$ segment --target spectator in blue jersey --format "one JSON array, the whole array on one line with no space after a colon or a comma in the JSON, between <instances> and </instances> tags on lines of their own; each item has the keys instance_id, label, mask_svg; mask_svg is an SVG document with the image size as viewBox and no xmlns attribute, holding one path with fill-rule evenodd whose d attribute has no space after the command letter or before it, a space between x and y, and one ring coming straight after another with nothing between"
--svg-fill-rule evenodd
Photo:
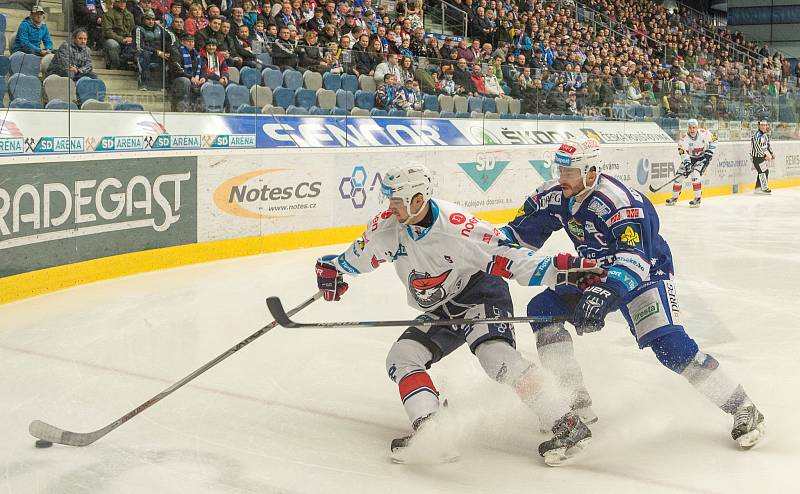
<instances>
[{"instance_id":1,"label":"spectator in blue jersey","mask_svg":"<svg viewBox=\"0 0 800 494\"><path fill-rule=\"evenodd\" d=\"M201 76L200 67L199 53L195 48L195 39L193 35L184 34L180 41L180 46L172 50L169 62L169 72L172 79L171 91L173 111L196 111L200 109L196 107L200 97L200 88L207 80Z\"/></svg>"},{"instance_id":2,"label":"spectator in blue jersey","mask_svg":"<svg viewBox=\"0 0 800 494\"><path fill-rule=\"evenodd\" d=\"M48 27L44 22L44 10L39 4L32 7L30 15L23 20L18 29L14 44L11 51L16 52L20 51L29 54L34 54L42 57L52 52L53 46Z\"/></svg>"}]
</instances>

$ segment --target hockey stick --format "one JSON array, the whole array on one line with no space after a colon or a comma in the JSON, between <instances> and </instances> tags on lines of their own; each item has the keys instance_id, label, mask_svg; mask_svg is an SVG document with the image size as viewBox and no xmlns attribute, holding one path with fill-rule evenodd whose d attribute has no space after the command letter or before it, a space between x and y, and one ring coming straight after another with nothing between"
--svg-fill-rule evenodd
<instances>
[{"instance_id":1,"label":"hockey stick","mask_svg":"<svg viewBox=\"0 0 800 494\"><path fill-rule=\"evenodd\" d=\"M148 400L139 406L110 424L93 432L79 433L67 431L35 419L29 426L29 431L31 435L39 439L60 444L79 447L88 446L142 412L213 367L231 355L280 324L275 321L260 329L201 367ZM323 296L321 291L288 312L294 315Z\"/></svg>"},{"instance_id":2,"label":"hockey stick","mask_svg":"<svg viewBox=\"0 0 800 494\"><path fill-rule=\"evenodd\" d=\"M672 179L660 186L656 188L654 188L651 184L648 189L652 192L656 192L677 181L680 177L686 176L682 173L677 173Z\"/></svg>"},{"instance_id":3,"label":"hockey stick","mask_svg":"<svg viewBox=\"0 0 800 494\"><path fill-rule=\"evenodd\" d=\"M566 317L558 316L554 317L550 316L510 317L446 319L421 318L409 320L359 321L312 323L302 323L291 320L289 314L285 312L279 297L267 297L266 302L270 313L281 326L289 328L343 328L376 327L428 326L442 326L493 323L529 323L533 322L542 323L565 321Z\"/></svg>"}]
</instances>

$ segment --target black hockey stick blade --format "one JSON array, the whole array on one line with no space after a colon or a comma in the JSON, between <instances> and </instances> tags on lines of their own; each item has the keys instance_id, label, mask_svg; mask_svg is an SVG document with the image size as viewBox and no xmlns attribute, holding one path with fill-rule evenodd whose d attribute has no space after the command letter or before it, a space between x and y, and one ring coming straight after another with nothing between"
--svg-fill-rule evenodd
<instances>
[{"instance_id":1,"label":"black hockey stick blade","mask_svg":"<svg viewBox=\"0 0 800 494\"><path fill-rule=\"evenodd\" d=\"M301 326L291 320L285 310L279 297L271 296L266 299L266 302L268 309L272 316L279 325L288 328L296 328Z\"/></svg>"},{"instance_id":2,"label":"black hockey stick blade","mask_svg":"<svg viewBox=\"0 0 800 494\"><path fill-rule=\"evenodd\" d=\"M303 323L291 320L289 316L283 309L282 303L278 297L267 297L266 302L272 316L281 326L288 328L345 328L378 327L439 326L465 325L469 324L532 323L549 323L569 320L563 316L539 316L517 317L477 318L439 319L424 316L410 320L357 321L322 322L312 323Z\"/></svg>"}]
</instances>

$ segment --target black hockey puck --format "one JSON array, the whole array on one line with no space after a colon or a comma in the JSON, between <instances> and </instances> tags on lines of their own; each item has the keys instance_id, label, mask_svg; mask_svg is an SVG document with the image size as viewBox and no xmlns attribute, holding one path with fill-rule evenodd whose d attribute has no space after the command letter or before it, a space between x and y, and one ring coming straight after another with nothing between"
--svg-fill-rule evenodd
<instances>
[{"instance_id":1,"label":"black hockey puck","mask_svg":"<svg viewBox=\"0 0 800 494\"><path fill-rule=\"evenodd\" d=\"M53 443L49 441L38 439L40 440L36 440L35 445L36 448L47 448L52 447Z\"/></svg>"}]
</instances>

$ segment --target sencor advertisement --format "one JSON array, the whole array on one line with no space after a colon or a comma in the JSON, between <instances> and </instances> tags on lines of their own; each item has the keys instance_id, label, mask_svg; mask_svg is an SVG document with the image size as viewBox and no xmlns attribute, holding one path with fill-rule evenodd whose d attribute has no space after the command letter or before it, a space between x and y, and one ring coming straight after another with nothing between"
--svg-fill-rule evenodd
<instances>
[{"instance_id":1,"label":"sencor advertisement","mask_svg":"<svg viewBox=\"0 0 800 494\"><path fill-rule=\"evenodd\" d=\"M125 253L197 242L197 165L194 156L155 159L115 159L56 163L3 165L0 169L3 179L0 183L0 277L71 263Z\"/></svg>"}]
</instances>

